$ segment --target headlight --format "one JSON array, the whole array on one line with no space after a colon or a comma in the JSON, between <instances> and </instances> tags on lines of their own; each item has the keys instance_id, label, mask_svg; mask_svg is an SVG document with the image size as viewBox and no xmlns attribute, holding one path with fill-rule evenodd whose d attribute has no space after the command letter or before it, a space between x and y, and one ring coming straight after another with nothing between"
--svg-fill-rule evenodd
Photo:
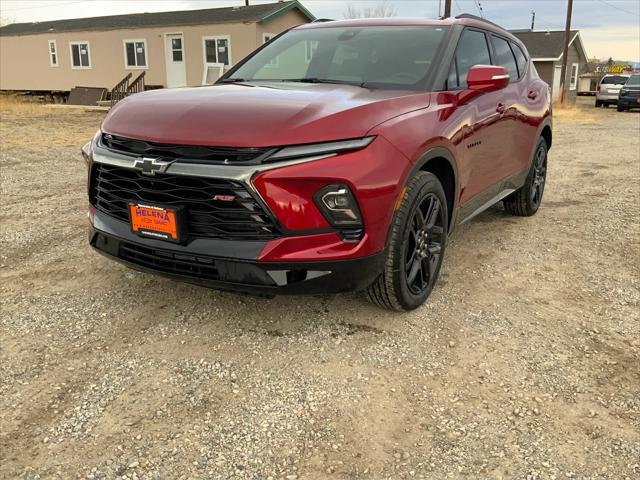
<instances>
[{"instance_id":1,"label":"headlight","mask_svg":"<svg viewBox=\"0 0 640 480\"><path fill-rule=\"evenodd\" d=\"M265 162L280 160L335 153L361 149L369 145L374 140L374 136L360 138L340 141L301 145L285 147L277 151L266 159Z\"/></svg>"},{"instance_id":2,"label":"headlight","mask_svg":"<svg viewBox=\"0 0 640 480\"><path fill-rule=\"evenodd\" d=\"M621 89L619 93L620 96L625 96L629 93L628 90L622 89Z\"/></svg>"}]
</instances>

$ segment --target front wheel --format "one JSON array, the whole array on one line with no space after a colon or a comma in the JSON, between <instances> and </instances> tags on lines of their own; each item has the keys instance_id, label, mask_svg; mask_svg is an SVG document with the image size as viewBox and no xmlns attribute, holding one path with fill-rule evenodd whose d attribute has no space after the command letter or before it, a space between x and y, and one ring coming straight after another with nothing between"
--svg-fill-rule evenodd
<instances>
[{"instance_id":1,"label":"front wheel","mask_svg":"<svg viewBox=\"0 0 640 480\"><path fill-rule=\"evenodd\" d=\"M600 108L602 106L602 102L598 100L595 101L595 106L596 108Z\"/></svg>"},{"instance_id":2,"label":"front wheel","mask_svg":"<svg viewBox=\"0 0 640 480\"><path fill-rule=\"evenodd\" d=\"M539 208L542 198L546 181L547 163L547 154L548 150L546 142L544 138L540 138L536 148L531 167L523 186L507 197L503 201L504 206L506 211L517 216L530 216L535 214Z\"/></svg>"},{"instance_id":3,"label":"front wheel","mask_svg":"<svg viewBox=\"0 0 640 480\"><path fill-rule=\"evenodd\" d=\"M423 304L430 294L437 280L443 259L448 229L448 217L446 197L439 181L432 173L420 172L408 182L403 198L394 215L386 257L384 271L366 291L369 300L380 307L393 310L412 310Z\"/></svg>"},{"instance_id":4,"label":"front wheel","mask_svg":"<svg viewBox=\"0 0 640 480\"><path fill-rule=\"evenodd\" d=\"M618 112L622 112L626 109L625 108L621 106L617 106L617 110Z\"/></svg>"}]
</instances>

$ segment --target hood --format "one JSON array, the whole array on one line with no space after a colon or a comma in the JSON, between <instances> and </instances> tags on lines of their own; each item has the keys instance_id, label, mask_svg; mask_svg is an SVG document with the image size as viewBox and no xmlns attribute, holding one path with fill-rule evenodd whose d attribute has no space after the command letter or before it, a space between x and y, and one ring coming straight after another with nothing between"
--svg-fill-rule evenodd
<instances>
[{"instance_id":1,"label":"hood","mask_svg":"<svg viewBox=\"0 0 640 480\"><path fill-rule=\"evenodd\" d=\"M389 119L407 112L429 107L429 93L382 90L371 90L354 86L326 84L272 83L254 86L236 85L220 85L192 88L155 90L133 95L119 102L110 112L102 124L102 131L115 135L160 143L240 147L265 147L318 142L362 137L373 127Z\"/></svg>"}]
</instances>

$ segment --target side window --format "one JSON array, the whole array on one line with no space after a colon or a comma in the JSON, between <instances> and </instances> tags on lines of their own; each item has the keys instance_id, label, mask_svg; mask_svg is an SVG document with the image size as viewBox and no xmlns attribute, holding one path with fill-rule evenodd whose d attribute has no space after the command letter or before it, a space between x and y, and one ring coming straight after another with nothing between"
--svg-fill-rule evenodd
<instances>
[{"instance_id":1,"label":"side window","mask_svg":"<svg viewBox=\"0 0 640 480\"><path fill-rule=\"evenodd\" d=\"M527 60L521 48L516 44L512 43L512 49L515 54L518 71L520 78L524 75L526 70Z\"/></svg>"},{"instance_id":2,"label":"side window","mask_svg":"<svg viewBox=\"0 0 640 480\"><path fill-rule=\"evenodd\" d=\"M473 30L465 30L462 35L457 47L453 65L452 65L447 83L447 89L466 88L468 71L472 66L479 65L490 65L491 63L488 45L486 39L484 32Z\"/></svg>"},{"instance_id":3,"label":"side window","mask_svg":"<svg viewBox=\"0 0 640 480\"><path fill-rule=\"evenodd\" d=\"M519 77L515 58L508 41L500 37L492 36L492 40L495 56L495 64L504 67L507 71L510 77L510 82L516 81Z\"/></svg>"}]
</instances>

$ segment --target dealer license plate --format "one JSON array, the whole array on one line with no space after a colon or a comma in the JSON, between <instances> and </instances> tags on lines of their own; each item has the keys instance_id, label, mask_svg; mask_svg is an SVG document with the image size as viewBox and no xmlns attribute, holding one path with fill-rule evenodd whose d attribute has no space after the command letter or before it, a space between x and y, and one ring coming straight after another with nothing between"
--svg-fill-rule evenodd
<instances>
[{"instance_id":1,"label":"dealer license plate","mask_svg":"<svg viewBox=\"0 0 640 480\"><path fill-rule=\"evenodd\" d=\"M181 238L180 219L181 211L177 208L169 208L145 204L137 204L131 203L129 206L131 228L133 232L145 237L176 242L180 242Z\"/></svg>"}]
</instances>

